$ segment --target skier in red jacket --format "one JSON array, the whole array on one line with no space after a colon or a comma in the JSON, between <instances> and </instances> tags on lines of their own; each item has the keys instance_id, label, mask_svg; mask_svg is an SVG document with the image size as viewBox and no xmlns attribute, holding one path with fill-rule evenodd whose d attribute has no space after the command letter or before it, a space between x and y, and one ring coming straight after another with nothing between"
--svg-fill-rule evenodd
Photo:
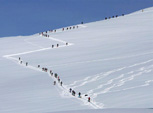
<instances>
[{"instance_id":1,"label":"skier in red jacket","mask_svg":"<svg viewBox=\"0 0 153 113\"><path fill-rule=\"evenodd\" d=\"M88 97L88 102L90 102L90 97Z\"/></svg>"}]
</instances>

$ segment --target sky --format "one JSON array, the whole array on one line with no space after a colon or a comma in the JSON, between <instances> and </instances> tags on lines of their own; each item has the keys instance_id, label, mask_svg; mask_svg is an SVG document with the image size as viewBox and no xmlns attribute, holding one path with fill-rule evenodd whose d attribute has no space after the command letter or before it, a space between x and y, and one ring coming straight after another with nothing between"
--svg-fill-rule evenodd
<instances>
[{"instance_id":1,"label":"sky","mask_svg":"<svg viewBox=\"0 0 153 113\"><path fill-rule=\"evenodd\" d=\"M112 16L115 15L128 14L135 11L153 6L153 0L0 0L0 37L15 36L24 35L30 35L44 31L49 30L55 29L72 25L78 24L82 22L86 23L95 21L102 20L106 17Z\"/></svg>"}]
</instances>

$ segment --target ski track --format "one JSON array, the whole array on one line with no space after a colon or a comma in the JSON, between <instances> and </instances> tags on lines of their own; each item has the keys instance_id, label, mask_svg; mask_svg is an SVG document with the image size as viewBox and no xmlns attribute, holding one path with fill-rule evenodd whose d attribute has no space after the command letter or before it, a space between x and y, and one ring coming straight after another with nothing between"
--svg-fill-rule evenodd
<instances>
[{"instance_id":1,"label":"ski track","mask_svg":"<svg viewBox=\"0 0 153 113\"><path fill-rule=\"evenodd\" d=\"M116 69L103 73L105 72L103 72L95 75L89 76L82 80L75 81L71 84L67 85L70 87L76 88L84 85L91 82L99 80L111 74L122 70L125 69L131 68L137 66L148 63L153 61L153 59L150 59L150 60L143 62L135 64L129 66ZM78 84L80 85L77 85Z\"/></svg>"},{"instance_id":2,"label":"ski track","mask_svg":"<svg viewBox=\"0 0 153 113\"><path fill-rule=\"evenodd\" d=\"M106 88L101 91L97 92L95 90L95 93L93 93L93 98L96 98L98 95L106 93L111 92L111 91L110 90L114 88L122 86L127 82L133 80L134 78L139 76L145 73L149 73L149 72L153 71L153 65L150 70L148 67L149 70L145 69L143 70L141 69L137 70L138 72L134 74L133 74L130 76L124 78L122 77L124 79L119 80L118 82L113 84L110 86ZM123 91L127 90L141 87L148 86L146 84L146 80L145 83L145 84L133 87L122 89L124 90L117 90L118 93L118 91L122 91L125 90ZM104 86L106 85L106 86L112 83L113 82L106 84L101 85ZM123 74L120 76L124 76L123 75L125 76L127 74ZM116 92L117 91L113 91L112 92ZM96 90L99 89L98 87ZM112 81L114 80L113 78ZM89 91L92 92L94 91ZM147 83L148 85L148 82Z\"/></svg>"},{"instance_id":3,"label":"ski track","mask_svg":"<svg viewBox=\"0 0 153 113\"><path fill-rule=\"evenodd\" d=\"M79 100L83 102L83 105L87 105L95 109L102 108L103 108L104 105L102 103L98 103L93 100L90 103L86 101L88 100L87 97L83 96L81 97L83 98L79 98L76 96L72 96L69 92L69 88L65 87L67 86L63 84L61 87L59 83L58 85L58 82L56 78L50 75L49 71L48 74L53 80L57 82L56 87L57 85L56 89L59 93L62 96L60 97L69 98L73 98ZM42 72L46 73L40 68L38 68L28 64L28 66L25 66L27 65L23 62L21 65L20 63L17 57L16 59L14 56L22 55L26 54L35 53L33 52L38 52L51 49L56 49L54 48L48 47L50 48L44 48L36 50L24 52L13 54L8 55L4 55L3 57L12 61L19 65L20 65L26 68L29 68L36 71ZM65 44L67 42L65 41L61 41L63 40L56 39L52 37L46 37L49 39L60 42ZM70 43L67 45L62 45L57 48L63 47L70 46L74 44ZM34 46L37 46L34 44L32 44L32 42L28 42L30 44ZM27 40L25 41L27 42Z\"/></svg>"},{"instance_id":4,"label":"ski track","mask_svg":"<svg viewBox=\"0 0 153 113\"><path fill-rule=\"evenodd\" d=\"M149 63L153 61L153 59L149 59L151 60L148 60L144 62L134 64L129 66L116 69L103 73L98 74L91 76L89 76L82 80L75 81L71 84L67 85L67 87L77 88L80 87L84 86L89 83L94 82L95 82L96 85L96 81L97 82L103 78L112 75L110 74L114 74L116 72L122 71L126 69L131 68L138 66L141 66L139 69L130 71L126 73L124 73L120 75L115 78L108 80L106 83L98 85L97 87L88 91L87 90L87 94L89 94L92 98L96 98L98 95L107 93L123 91L132 89L137 88L144 87L150 85L153 81L153 80L148 80L144 82L144 84L132 87L129 87L124 89L112 91L110 91L111 89L123 86L125 83L130 81L135 80L133 79L143 74L152 72L153 70L153 65L148 66L144 67L142 67L141 65ZM114 81L118 81L116 82L114 84ZM103 89L104 86L107 87ZM101 91L98 91L99 90Z\"/></svg>"}]
</instances>

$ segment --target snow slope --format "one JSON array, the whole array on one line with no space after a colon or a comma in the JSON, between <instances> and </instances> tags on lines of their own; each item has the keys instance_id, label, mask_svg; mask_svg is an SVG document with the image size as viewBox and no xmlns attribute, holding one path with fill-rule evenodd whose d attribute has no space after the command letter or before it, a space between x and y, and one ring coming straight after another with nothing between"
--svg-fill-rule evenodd
<instances>
[{"instance_id":1,"label":"snow slope","mask_svg":"<svg viewBox=\"0 0 153 113\"><path fill-rule=\"evenodd\" d=\"M62 111L75 110L92 109L115 108L153 108L153 92L152 88L153 84L153 34L152 30L153 22L153 8L148 8L134 13L116 18L89 23L81 25L75 25L75 28L67 30L58 29L56 32L48 32L49 37L47 37L37 34L30 36L7 37L0 39L0 68L1 66L0 75L0 112L5 113L13 112L16 113L36 113ZM51 76L50 71L46 72L42 71L41 67L45 67L58 74L63 83L63 87L58 84L53 86L53 81L56 80L54 76ZM69 92L69 88L74 89L77 93L82 92L82 98L78 98L78 96L72 96ZM91 98L91 102L86 102L89 95ZM22 65L19 60L19 56L23 62ZM28 61L28 66L24 65ZM151 109L146 112L150 113ZM55 46L59 43L59 47ZM53 44L55 48L51 48ZM40 64L40 68L36 67ZM88 94L88 97L83 95ZM139 111L141 109L135 109Z\"/></svg>"}]
</instances>

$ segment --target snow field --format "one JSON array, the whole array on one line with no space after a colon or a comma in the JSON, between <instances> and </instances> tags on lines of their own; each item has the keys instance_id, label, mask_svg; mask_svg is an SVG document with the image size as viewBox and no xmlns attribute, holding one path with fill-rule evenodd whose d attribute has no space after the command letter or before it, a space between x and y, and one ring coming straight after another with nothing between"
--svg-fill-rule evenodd
<instances>
[{"instance_id":1,"label":"snow field","mask_svg":"<svg viewBox=\"0 0 153 113\"><path fill-rule=\"evenodd\" d=\"M0 40L0 55L2 56L0 59L2 72L0 71L1 76L0 87L1 87L0 104L0 112L8 112L12 111L17 113L22 111L26 112L49 112L85 109L118 108L152 108L153 104L153 92L152 88L153 84L153 42L152 35L153 37L152 28L153 24L152 20L153 18L152 11L153 8L149 8L131 14L112 19L94 22L82 25L78 25L78 29L62 31L62 29L57 29L55 34L50 32L46 34L50 37L43 37L36 34L31 36L21 37L23 36L1 39ZM58 83L54 88L53 81L56 80L49 72L43 72L42 69L38 68L38 64L42 67L46 67L54 72L57 72L63 82L63 88ZM128 109L120 110L116 112L127 112L131 111L135 113L145 111L150 113L152 109L133 109L135 110ZM82 98L72 96L69 92L69 88L74 89L77 93L82 92ZM83 95L88 94L91 98L91 103L87 102L87 98ZM102 112L107 113L115 111L114 109L112 110L103 110ZM18 59L20 56L23 61L21 65ZM92 110L86 111L72 111L75 112L92 112ZM28 66L25 66L25 62L28 62ZM59 43L59 47L55 46ZM53 49L52 45L55 45ZM98 110L95 112L101 112Z\"/></svg>"}]
</instances>

